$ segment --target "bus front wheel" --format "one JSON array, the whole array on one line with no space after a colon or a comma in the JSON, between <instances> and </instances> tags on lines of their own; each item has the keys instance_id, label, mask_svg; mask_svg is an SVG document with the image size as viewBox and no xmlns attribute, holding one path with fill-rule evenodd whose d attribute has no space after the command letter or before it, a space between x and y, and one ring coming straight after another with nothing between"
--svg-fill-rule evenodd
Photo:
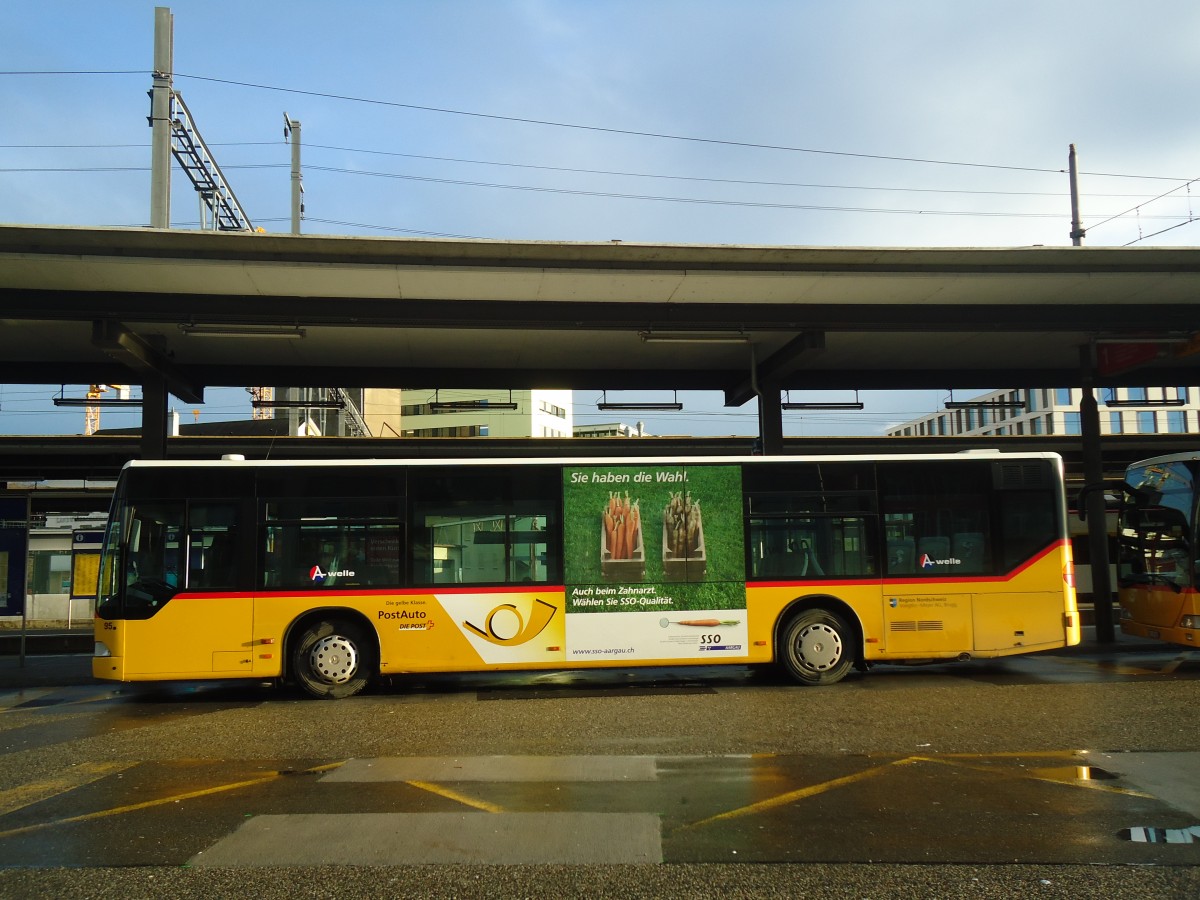
<instances>
[{"instance_id":1,"label":"bus front wheel","mask_svg":"<svg viewBox=\"0 0 1200 900\"><path fill-rule=\"evenodd\" d=\"M852 631L840 617L824 609L811 609L800 613L789 622L783 632L780 649L780 661L790 678L804 685L824 685L836 683L844 677L854 664L855 654L851 645Z\"/></svg>"},{"instance_id":2,"label":"bus front wheel","mask_svg":"<svg viewBox=\"0 0 1200 900\"><path fill-rule=\"evenodd\" d=\"M347 621L318 621L306 628L295 643L292 658L292 670L299 685L310 696L322 699L338 699L351 696L362 690L373 676L375 667L373 646L361 626Z\"/></svg>"}]
</instances>

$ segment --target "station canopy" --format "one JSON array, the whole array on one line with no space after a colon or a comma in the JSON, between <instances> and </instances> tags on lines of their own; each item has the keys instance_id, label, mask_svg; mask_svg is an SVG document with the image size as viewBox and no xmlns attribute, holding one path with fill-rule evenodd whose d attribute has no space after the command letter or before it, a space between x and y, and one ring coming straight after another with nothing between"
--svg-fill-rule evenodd
<instances>
[{"instance_id":1,"label":"station canopy","mask_svg":"<svg viewBox=\"0 0 1200 900\"><path fill-rule=\"evenodd\" d=\"M1047 387L1079 385L1084 361L1094 361L1098 384L1187 385L1200 384L1200 248L837 248L413 239L0 225L0 366L3 383L126 383L161 376L171 393L195 403L206 386L283 385L291 386L718 390L732 406L749 401L765 385L786 390Z\"/></svg>"}]
</instances>

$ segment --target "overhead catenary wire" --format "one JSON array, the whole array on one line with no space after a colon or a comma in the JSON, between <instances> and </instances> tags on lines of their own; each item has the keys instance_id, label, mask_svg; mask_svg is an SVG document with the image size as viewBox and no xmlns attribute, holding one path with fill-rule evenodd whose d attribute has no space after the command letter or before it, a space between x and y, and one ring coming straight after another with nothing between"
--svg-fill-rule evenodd
<instances>
[{"instance_id":1,"label":"overhead catenary wire","mask_svg":"<svg viewBox=\"0 0 1200 900\"><path fill-rule=\"evenodd\" d=\"M440 156L373 149L309 143L306 149L375 155L427 161L593 175L736 185L838 190L965 195L1063 198L1069 196L1067 191L1020 191L949 188L906 187L890 185L860 185L781 181L635 172ZM1 149L148 149L150 144L0 144ZM211 147L276 146L279 142L269 141L210 141ZM1088 198L1151 198L1146 194L1108 193L1086 193ZM225 168L286 167L286 163L229 165ZM1140 178L1152 176L1129 175L1121 177Z\"/></svg>"},{"instance_id":2,"label":"overhead catenary wire","mask_svg":"<svg viewBox=\"0 0 1200 900\"><path fill-rule=\"evenodd\" d=\"M237 80L190 73L174 73L174 77L218 84L426 112L524 124L657 139L809 154L934 165L1052 174L1062 174L1063 169L972 162L934 158L834 150L586 124L434 106ZM616 199L753 208L874 214L997 218L1057 218L1059 213L885 208L847 206L831 204L790 204L754 201L675 197L495 183L311 166L315 170L485 188ZM492 162L318 145L339 152L363 152L442 161L623 177L650 178L775 187L786 186L814 189L897 191L959 195L1024 196L1063 196L1052 192L969 191L961 189L882 187L779 182L580 169L530 164ZM8 71L0 75L146 75L144 70L72 70ZM135 167L37 167L2 169L11 172L104 172L137 171ZM1148 204L1172 194L1198 180L1192 179L1125 211L1088 224L1090 230L1136 212ZM1085 171L1090 177L1120 177L1180 181L1184 179ZM344 223L348 227L390 230L388 226ZM415 229L396 229L402 233L452 235ZM1142 240L1189 223L1185 221L1137 239ZM240 165L228 168L273 168L282 164ZM1171 214L1147 218L1174 219Z\"/></svg>"},{"instance_id":3,"label":"overhead catenary wire","mask_svg":"<svg viewBox=\"0 0 1200 900\"><path fill-rule=\"evenodd\" d=\"M174 78L371 105L515 123L657 139L808 154L932 165L1054 174L1063 174L1066 170L1060 167L1036 167L837 150L708 137L576 123L426 105L346 94L297 88L189 73L173 72ZM153 75L147 70L0 70L0 76L75 75ZM1187 179L1170 177L1098 172L1080 172L1091 177L1145 178L1159 180L1182 181Z\"/></svg>"},{"instance_id":4,"label":"overhead catenary wire","mask_svg":"<svg viewBox=\"0 0 1200 900\"><path fill-rule=\"evenodd\" d=\"M1190 187L1193 183L1200 181L1200 177L1196 177L1168 191L1162 193L1144 202L1122 212L1104 219L1099 222L1089 226L1089 231L1137 211L1148 204L1167 197L1176 192Z\"/></svg>"}]
</instances>

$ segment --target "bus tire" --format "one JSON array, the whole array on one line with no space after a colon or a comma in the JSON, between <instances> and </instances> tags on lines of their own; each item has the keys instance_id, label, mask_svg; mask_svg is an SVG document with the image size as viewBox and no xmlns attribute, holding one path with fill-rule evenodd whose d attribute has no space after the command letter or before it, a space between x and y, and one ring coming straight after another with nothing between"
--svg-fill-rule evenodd
<instances>
[{"instance_id":1,"label":"bus tire","mask_svg":"<svg viewBox=\"0 0 1200 900\"><path fill-rule=\"evenodd\" d=\"M853 631L839 616L825 609L816 608L803 611L791 619L783 630L779 650L779 659L786 673L795 681L804 685L828 685L840 681L854 665L857 656L852 645Z\"/></svg>"},{"instance_id":2,"label":"bus tire","mask_svg":"<svg viewBox=\"0 0 1200 900\"><path fill-rule=\"evenodd\" d=\"M377 667L373 643L363 627L347 620L321 620L310 624L295 641L291 662L295 680L304 692L317 699L339 699L351 696L362 690L374 675Z\"/></svg>"}]
</instances>

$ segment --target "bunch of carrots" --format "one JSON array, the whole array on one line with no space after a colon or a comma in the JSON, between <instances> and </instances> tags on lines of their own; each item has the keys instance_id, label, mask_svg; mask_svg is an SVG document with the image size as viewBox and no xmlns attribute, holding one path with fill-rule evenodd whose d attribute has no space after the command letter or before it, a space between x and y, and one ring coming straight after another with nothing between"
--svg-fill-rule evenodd
<instances>
[{"instance_id":1,"label":"bunch of carrots","mask_svg":"<svg viewBox=\"0 0 1200 900\"><path fill-rule=\"evenodd\" d=\"M698 549L700 525L700 505L698 500L692 500L689 491L673 493L664 511L664 522L666 526L666 538L670 552L677 558L685 557Z\"/></svg>"},{"instance_id":2,"label":"bunch of carrots","mask_svg":"<svg viewBox=\"0 0 1200 900\"><path fill-rule=\"evenodd\" d=\"M617 492L610 492L610 496L603 513L603 521L610 558L615 560L633 558L637 535L640 524L640 500L631 501L628 490L623 497Z\"/></svg>"}]
</instances>

